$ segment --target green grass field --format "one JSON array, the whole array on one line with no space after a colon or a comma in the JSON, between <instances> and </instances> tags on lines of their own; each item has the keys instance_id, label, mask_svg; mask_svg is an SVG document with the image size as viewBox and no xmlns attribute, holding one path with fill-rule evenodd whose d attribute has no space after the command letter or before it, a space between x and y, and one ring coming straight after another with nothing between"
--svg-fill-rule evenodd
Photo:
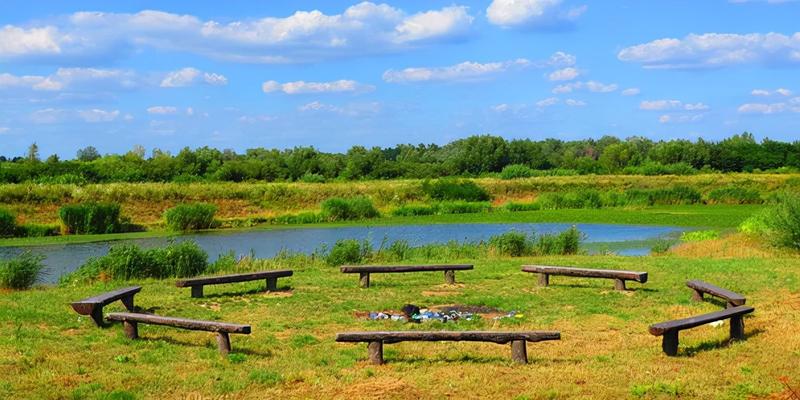
<instances>
[{"instance_id":1,"label":"green grass field","mask_svg":"<svg viewBox=\"0 0 800 400\"><path fill-rule=\"evenodd\" d=\"M451 260L475 263L475 270L457 273L458 286L443 285L440 273L373 275L373 288L358 289L357 277L320 264L305 265L288 261L269 263L269 267L290 267L296 271L293 277L279 281L286 291L261 294L258 282L207 287L204 299L191 299L188 290L173 287L173 281L116 282L86 286L46 288L0 294L0 398L266 398L568 398L709 398L738 399L759 398L784 391L780 377L800 385L800 284L800 263L795 255L778 255L768 258L727 259L659 257L568 256L522 259ZM232 335L234 353L226 359L218 355L213 334L141 325L141 340L127 341L119 325L101 329L69 308L68 302L133 283L145 286L135 300L144 310L164 315L252 324L252 335ZM341 331L386 329L508 330L551 329L562 331L562 341L528 344L530 365L512 365L509 346L479 343L405 343L385 345L387 365L373 366L366 362L366 345L336 344L333 336ZM745 320L747 341L727 345L727 325L717 328L706 326L682 332L679 357L669 358L661 354L660 339L647 333L648 324L720 309L718 302L692 303L685 279L703 279L745 294L756 312ZM355 317L356 312L397 310L407 303L428 306L451 304L483 305L521 312L524 318L409 325L392 321L371 321ZM613 291L611 281L553 277L549 288L537 288L535 276L518 271L523 263L645 270L651 277L645 285L629 284L633 290L623 293ZM122 309L117 303L106 311Z\"/></svg>"}]
</instances>

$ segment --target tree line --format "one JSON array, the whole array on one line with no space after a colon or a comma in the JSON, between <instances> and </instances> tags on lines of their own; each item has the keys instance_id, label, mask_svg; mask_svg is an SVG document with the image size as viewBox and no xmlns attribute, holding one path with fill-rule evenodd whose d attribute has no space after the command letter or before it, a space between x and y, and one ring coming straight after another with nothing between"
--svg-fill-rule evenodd
<instances>
[{"instance_id":1,"label":"tree line","mask_svg":"<svg viewBox=\"0 0 800 400\"><path fill-rule=\"evenodd\" d=\"M166 182L219 181L308 181L414 178L433 178L451 176L482 176L522 169L530 174L550 175L591 174L689 174L701 171L739 172L800 169L800 141L784 142L765 139L759 142L748 132L719 141L683 140L654 141L640 136L621 139L610 136L594 139L567 141L552 138L542 140L520 139L508 140L498 136L478 135L457 140L442 146L434 144L402 144L388 148L353 146L345 153L326 153L311 147L283 149L250 148L241 154L230 149L220 150L208 147L184 148L175 155L155 148L148 157L144 148L139 146L124 154L102 154L92 146L79 150L73 160L61 160L56 154L41 160L36 144L32 144L25 156L10 157L0 156L0 183L36 182L41 183Z\"/></svg>"}]
</instances>

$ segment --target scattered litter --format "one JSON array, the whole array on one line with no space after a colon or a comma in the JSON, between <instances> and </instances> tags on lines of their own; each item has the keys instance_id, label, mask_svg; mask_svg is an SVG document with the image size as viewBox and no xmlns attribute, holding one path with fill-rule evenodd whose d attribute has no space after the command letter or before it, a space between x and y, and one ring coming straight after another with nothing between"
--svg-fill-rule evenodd
<instances>
[{"instance_id":1,"label":"scattered litter","mask_svg":"<svg viewBox=\"0 0 800 400\"><path fill-rule=\"evenodd\" d=\"M715 328L722 326L724 323L725 322L721 320L719 321L711 322L710 325Z\"/></svg>"},{"instance_id":2,"label":"scattered litter","mask_svg":"<svg viewBox=\"0 0 800 400\"><path fill-rule=\"evenodd\" d=\"M366 318L373 320L387 320L420 323L428 321L435 321L446 322L462 320L470 321L476 319L484 318L496 320L510 318L519 319L524 318L524 314L514 311L506 312L498 309L485 306L454 305L436 306L428 308L424 308L411 304L407 304L402 307L402 311L380 311L365 313L356 313L356 317Z\"/></svg>"}]
</instances>

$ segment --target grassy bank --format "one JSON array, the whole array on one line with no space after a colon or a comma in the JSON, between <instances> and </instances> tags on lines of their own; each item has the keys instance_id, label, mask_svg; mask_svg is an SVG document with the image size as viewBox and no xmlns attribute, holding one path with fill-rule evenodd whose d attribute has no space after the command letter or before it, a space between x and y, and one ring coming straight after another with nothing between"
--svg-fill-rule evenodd
<instances>
[{"instance_id":1,"label":"grassy bank","mask_svg":"<svg viewBox=\"0 0 800 400\"><path fill-rule=\"evenodd\" d=\"M766 258L722 259L677 257L554 256L530 258L453 259L449 262L475 263L475 270L457 273L458 286L442 286L440 274L382 274L374 276L371 289L358 289L356 276L341 274L333 266L283 259L246 268L293 268L296 275L278 282L287 290L274 293L258 293L263 282L206 287L207 298L191 299L187 290L175 288L172 280L103 283L0 293L0 397L7 398L238 398L444 398L718 398L729 399L762 398L785 391L780 379L787 376L790 384L800 387L800 336L792 334L800 329L800 264L796 256L776 254ZM226 359L218 355L213 334L141 325L141 340L131 342L124 337L120 325L100 330L87 318L74 314L68 302L132 283L145 286L135 302L146 311L167 315L252 324L253 334L232 336L234 354ZM385 346L386 366L367 365L364 345L337 344L332 340L337 332L352 330L400 330L404 329L495 330L560 329L562 341L528 345L530 365L512 365L508 346L483 343L399 343ZM667 359L661 352L660 339L647 334L648 324L717 310L720 306L711 302L692 303L684 281L691 278L707 280L745 294L757 311L745 321L747 341L727 346L727 324L717 328L705 326L681 333L681 356ZM522 318L408 325L392 321L371 321L356 317L356 312L396 310L406 303L428 306L451 304L483 305L523 314ZM625 293L613 292L609 281L554 277L550 288L536 288L534 276L518 271L523 263L569 265L649 271L649 282ZM107 311L121 310L117 303Z\"/></svg>"},{"instance_id":2,"label":"grassy bank","mask_svg":"<svg viewBox=\"0 0 800 400\"><path fill-rule=\"evenodd\" d=\"M725 229L735 227L763 206L756 205L676 205L666 206L598 209L568 209L510 212L413 216L404 217L390 216L361 221L349 221L280 226L272 225L260 225L255 227L226 229L225 233L258 229L290 229L314 227L374 226L387 225L439 224L450 223L531 223L542 222L632 224L649 225L667 225L691 227L703 227ZM0 246L21 246L78 243L171 236L177 233L162 230L155 231L97 235L76 235L33 238L10 238L0 239Z\"/></svg>"}]
</instances>

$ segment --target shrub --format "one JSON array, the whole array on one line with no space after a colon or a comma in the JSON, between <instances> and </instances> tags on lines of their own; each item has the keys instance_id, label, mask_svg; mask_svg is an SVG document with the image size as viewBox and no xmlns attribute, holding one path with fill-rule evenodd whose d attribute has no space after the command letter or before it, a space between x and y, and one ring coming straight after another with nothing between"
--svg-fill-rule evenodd
<instances>
[{"instance_id":1,"label":"shrub","mask_svg":"<svg viewBox=\"0 0 800 400\"><path fill-rule=\"evenodd\" d=\"M322 183L326 182L326 178L322 175L314 173L307 173L300 177L300 181L307 183Z\"/></svg>"},{"instance_id":2,"label":"shrub","mask_svg":"<svg viewBox=\"0 0 800 400\"><path fill-rule=\"evenodd\" d=\"M120 214L120 205L116 203L84 203L62 206L59 210L59 215L64 233L71 234L100 234L113 233L121 231Z\"/></svg>"},{"instance_id":3,"label":"shrub","mask_svg":"<svg viewBox=\"0 0 800 400\"><path fill-rule=\"evenodd\" d=\"M574 226L564 231L556 234L547 234L539 235L534 246L533 252L538 255L572 255L578 253L579 243L584 235Z\"/></svg>"},{"instance_id":4,"label":"shrub","mask_svg":"<svg viewBox=\"0 0 800 400\"><path fill-rule=\"evenodd\" d=\"M408 205L404 205L394 209L391 213L395 216L416 216L431 215L435 214L436 210L432 206L422 205L410 204Z\"/></svg>"},{"instance_id":5,"label":"shrub","mask_svg":"<svg viewBox=\"0 0 800 400\"><path fill-rule=\"evenodd\" d=\"M541 205L535 202L531 203L522 203L508 202L504 207L506 211L514 212L525 211L537 211L541 209Z\"/></svg>"},{"instance_id":6,"label":"shrub","mask_svg":"<svg viewBox=\"0 0 800 400\"><path fill-rule=\"evenodd\" d=\"M322 213L329 221L339 221L365 219L378 217L380 215L370 199L365 197L343 198L334 197L326 200L322 204Z\"/></svg>"},{"instance_id":7,"label":"shrub","mask_svg":"<svg viewBox=\"0 0 800 400\"><path fill-rule=\"evenodd\" d=\"M499 176L503 179L514 179L531 177L536 175L536 171L525 165L521 164L515 164L511 165L508 165L502 169Z\"/></svg>"},{"instance_id":8,"label":"shrub","mask_svg":"<svg viewBox=\"0 0 800 400\"><path fill-rule=\"evenodd\" d=\"M171 230L176 231L186 231L206 229L213 227L214 223L214 217L217 210L216 206L210 204L200 203L195 203L191 204L180 204L165 211L164 216L167 227Z\"/></svg>"},{"instance_id":9,"label":"shrub","mask_svg":"<svg viewBox=\"0 0 800 400\"><path fill-rule=\"evenodd\" d=\"M488 244L496 253L513 257L518 257L526 255L530 253L530 242L529 237L527 234L520 232L512 231L490 237Z\"/></svg>"},{"instance_id":10,"label":"shrub","mask_svg":"<svg viewBox=\"0 0 800 400\"><path fill-rule=\"evenodd\" d=\"M553 193L543 193L536 201L541 209L569 209L592 208L599 208L603 206L602 198L598 191L590 189L571 192L561 193L551 192Z\"/></svg>"},{"instance_id":11,"label":"shrub","mask_svg":"<svg viewBox=\"0 0 800 400\"><path fill-rule=\"evenodd\" d=\"M718 204L759 204L763 202L761 198L760 194L757 190L738 187L736 186L728 186L721 188L715 189L710 192L707 197L709 203Z\"/></svg>"},{"instance_id":12,"label":"shrub","mask_svg":"<svg viewBox=\"0 0 800 400\"><path fill-rule=\"evenodd\" d=\"M767 238L773 244L779 247L791 248L796 250L800 249L800 197L796 194L790 194L786 193L779 196L779 202L774 206L768 209L765 217Z\"/></svg>"},{"instance_id":13,"label":"shrub","mask_svg":"<svg viewBox=\"0 0 800 400\"><path fill-rule=\"evenodd\" d=\"M276 224L306 224L323 222L325 218L321 214L312 212L303 212L296 214L290 214L282 215L278 216L271 220L271 223Z\"/></svg>"},{"instance_id":14,"label":"shrub","mask_svg":"<svg viewBox=\"0 0 800 400\"><path fill-rule=\"evenodd\" d=\"M703 231L693 231L683 232L681 235L680 240L686 242L698 241L711 240L719 238L719 232L712 230L705 230Z\"/></svg>"},{"instance_id":15,"label":"shrub","mask_svg":"<svg viewBox=\"0 0 800 400\"><path fill-rule=\"evenodd\" d=\"M422 185L422 190L426 195L432 199L441 201L452 200L477 201L487 201L492 198L487 191L472 181L466 180L444 179L440 179L435 181L425 181Z\"/></svg>"},{"instance_id":16,"label":"shrub","mask_svg":"<svg viewBox=\"0 0 800 400\"><path fill-rule=\"evenodd\" d=\"M325 257L325 261L328 265L335 266L349 264L358 264L367 258L372 255L372 246L370 242L366 240L362 242L354 239L343 239L337 241Z\"/></svg>"},{"instance_id":17,"label":"shrub","mask_svg":"<svg viewBox=\"0 0 800 400\"><path fill-rule=\"evenodd\" d=\"M739 225L738 230L743 233L751 235L765 235L770 230L769 225L769 216L771 212L771 209L764 209L754 214L745 220Z\"/></svg>"},{"instance_id":18,"label":"shrub","mask_svg":"<svg viewBox=\"0 0 800 400\"><path fill-rule=\"evenodd\" d=\"M193 241L186 241L179 243L171 243L163 248L156 248L144 250L137 246L128 244L112 246L107 255L90 259L73 273L64 277L61 281L82 280L94 280L102 275L111 279L130 280L128 279L148 278L189 277L198 275L209 270L206 252Z\"/></svg>"},{"instance_id":19,"label":"shrub","mask_svg":"<svg viewBox=\"0 0 800 400\"><path fill-rule=\"evenodd\" d=\"M43 263L44 256L39 255L35 255L28 251L20 255L7 261L0 262L0 287L11 289L28 289L38 281L45 267Z\"/></svg>"},{"instance_id":20,"label":"shrub","mask_svg":"<svg viewBox=\"0 0 800 400\"><path fill-rule=\"evenodd\" d=\"M476 213L487 212L492 208L489 202L484 202L450 201L452 202L442 202L434 206L434 208L437 214L459 214Z\"/></svg>"},{"instance_id":21,"label":"shrub","mask_svg":"<svg viewBox=\"0 0 800 400\"><path fill-rule=\"evenodd\" d=\"M5 209L0 208L0 237L6 237L15 235L17 231L16 218L14 214L9 211Z\"/></svg>"},{"instance_id":22,"label":"shrub","mask_svg":"<svg viewBox=\"0 0 800 400\"><path fill-rule=\"evenodd\" d=\"M26 237L34 237L57 236L60 230L59 226L55 225L26 224L17 227L17 236Z\"/></svg>"},{"instance_id":23,"label":"shrub","mask_svg":"<svg viewBox=\"0 0 800 400\"><path fill-rule=\"evenodd\" d=\"M625 191L625 203L628 205L645 205L649 206L656 205L674 205L695 204L700 202L702 198L701 194L696 190L692 188L684 186L678 186L666 189L644 190L634 189Z\"/></svg>"}]
</instances>

